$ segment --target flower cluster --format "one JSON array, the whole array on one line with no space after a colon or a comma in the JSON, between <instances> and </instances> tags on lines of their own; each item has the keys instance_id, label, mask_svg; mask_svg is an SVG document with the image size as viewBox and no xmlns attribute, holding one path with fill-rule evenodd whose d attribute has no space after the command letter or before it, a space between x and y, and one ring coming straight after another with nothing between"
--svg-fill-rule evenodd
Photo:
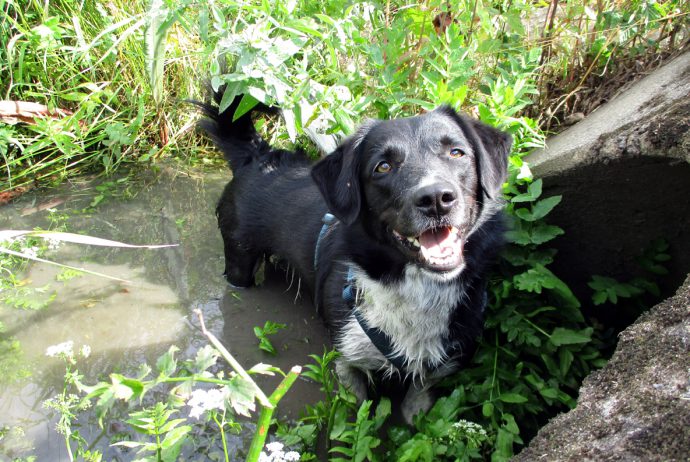
<instances>
[{"instance_id":1,"label":"flower cluster","mask_svg":"<svg viewBox=\"0 0 690 462\"><path fill-rule=\"evenodd\" d=\"M48 347L45 352L46 356L53 357L58 357L63 359L74 363L75 359L74 346L74 342L70 340L68 341L54 345ZM84 358L88 358L91 353L91 347L88 345L82 345L78 353Z\"/></svg>"},{"instance_id":2,"label":"flower cluster","mask_svg":"<svg viewBox=\"0 0 690 462\"><path fill-rule=\"evenodd\" d=\"M479 424L469 421L460 419L458 422L452 424L449 433L450 440L454 442L465 442L466 445L471 448L479 448L488 438L486 430Z\"/></svg>"},{"instance_id":3,"label":"flower cluster","mask_svg":"<svg viewBox=\"0 0 690 462\"><path fill-rule=\"evenodd\" d=\"M74 354L73 350L74 342L70 340L56 345L49 346L46 350L45 355L51 357L58 357L73 358Z\"/></svg>"},{"instance_id":4,"label":"flower cluster","mask_svg":"<svg viewBox=\"0 0 690 462\"><path fill-rule=\"evenodd\" d=\"M287 452L283 451L284 445L279 442L266 443L266 448L269 454L262 452L259 457L259 462L295 462L300 460L300 454L295 451L289 451Z\"/></svg>"},{"instance_id":5,"label":"flower cluster","mask_svg":"<svg viewBox=\"0 0 690 462\"><path fill-rule=\"evenodd\" d=\"M191 398L187 401L187 405L191 407L189 415L197 419L206 411L217 409L220 410L225 410L226 393L225 389L211 389L207 390L203 389L197 389L192 392Z\"/></svg>"}]
</instances>

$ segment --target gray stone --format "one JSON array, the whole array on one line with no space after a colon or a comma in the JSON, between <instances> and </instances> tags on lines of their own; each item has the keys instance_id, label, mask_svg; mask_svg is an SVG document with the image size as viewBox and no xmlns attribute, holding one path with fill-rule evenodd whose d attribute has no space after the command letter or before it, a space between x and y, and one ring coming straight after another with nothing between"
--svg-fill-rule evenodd
<instances>
[{"instance_id":1,"label":"gray stone","mask_svg":"<svg viewBox=\"0 0 690 462\"><path fill-rule=\"evenodd\" d=\"M626 91L579 122L547 142L547 148L533 153L527 159L536 177L543 177L545 197L562 193L563 201L547 218L565 230L565 235L552 243L559 252L551 268L570 285L581 300L586 300L592 295L586 284L593 273L629 280L640 269L635 259L652 239L661 237L670 243L670 273L660 282L665 295L676 294L647 312L620 334L618 346L611 360L602 370L592 373L583 383L576 408L551 420L514 460L519 461L690 461L690 109L690 53L685 53L633 85ZM613 324L625 316L618 307L590 313ZM621 324L630 325L633 318Z\"/></svg>"},{"instance_id":2,"label":"gray stone","mask_svg":"<svg viewBox=\"0 0 690 462\"><path fill-rule=\"evenodd\" d=\"M686 52L653 72L635 84L627 91L590 114L580 122L547 141L547 147L530 154L527 159L534 173L540 177L547 177L577 167L617 156L644 155L668 157L690 162L690 139L687 115L690 102L690 52ZM673 125L673 129L660 130L661 126ZM634 135L635 141L629 139L628 135ZM657 125L650 125L650 121L656 121Z\"/></svg>"},{"instance_id":3,"label":"gray stone","mask_svg":"<svg viewBox=\"0 0 690 462\"><path fill-rule=\"evenodd\" d=\"M690 270L690 112L690 53L685 53L656 70L564 132L547 140L547 148L530 154L527 159L534 174L544 180L544 197L561 194L564 200L548 217L549 222L563 228L566 234L552 243L559 252L552 269L570 285L579 298L586 301L592 295L587 283L593 273L626 281L636 276L644 276L636 259L657 237L669 241L672 259L668 265L670 273L662 282L662 294L669 297L681 283Z\"/></svg>"},{"instance_id":4,"label":"gray stone","mask_svg":"<svg viewBox=\"0 0 690 462\"><path fill-rule=\"evenodd\" d=\"M604 368L590 375L583 384L576 408L555 418L542 428L526 449L515 457L514 461L664 461L687 461L690 456L690 278L688 277L675 296L661 303L646 313L634 324L621 333L618 346L612 358Z\"/></svg>"}]
</instances>

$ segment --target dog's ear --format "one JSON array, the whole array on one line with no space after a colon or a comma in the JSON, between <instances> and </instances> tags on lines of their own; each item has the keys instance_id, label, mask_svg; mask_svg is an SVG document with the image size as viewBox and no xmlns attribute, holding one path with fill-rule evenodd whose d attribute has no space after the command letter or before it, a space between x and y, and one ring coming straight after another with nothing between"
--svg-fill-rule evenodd
<instances>
[{"instance_id":1,"label":"dog's ear","mask_svg":"<svg viewBox=\"0 0 690 462\"><path fill-rule=\"evenodd\" d=\"M368 126L363 126L356 134L346 139L336 150L314 165L311 171L311 175L324 198L330 212L346 225L354 223L360 214L361 204L361 192L359 178L359 166L360 162L359 147L363 138L368 130Z\"/></svg>"},{"instance_id":2,"label":"dog's ear","mask_svg":"<svg viewBox=\"0 0 690 462\"><path fill-rule=\"evenodd\" d=\"M485 124L477 120L469 118L465 118L470 124L482 145L486 155L481 155L477 156L479 167L480 182L484 192L490 199L496 199L501 197L502 191L502 185L505 181L507 176L507 161L512 145L512 137L507 133Z\"/></svg>"}]
</instances>

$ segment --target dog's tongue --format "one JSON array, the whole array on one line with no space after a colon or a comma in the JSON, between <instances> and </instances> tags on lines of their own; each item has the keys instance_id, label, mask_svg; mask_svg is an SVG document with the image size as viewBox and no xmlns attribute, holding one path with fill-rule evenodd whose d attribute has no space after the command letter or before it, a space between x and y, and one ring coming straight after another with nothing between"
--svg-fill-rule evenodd
<instances>
[{"instance_id":1,"label":"dog's tongue","mask_svg":"<svg viewBox=\"0 0 690 462\"><path fill-rule=\"evenodd\" d=\"M445 227L426 231L419 236L419 241L424 258L428 260L447 257L462 251L458 248L460 245L456 235L451 232L451 228Z\"/></svg>"}]
</instances>

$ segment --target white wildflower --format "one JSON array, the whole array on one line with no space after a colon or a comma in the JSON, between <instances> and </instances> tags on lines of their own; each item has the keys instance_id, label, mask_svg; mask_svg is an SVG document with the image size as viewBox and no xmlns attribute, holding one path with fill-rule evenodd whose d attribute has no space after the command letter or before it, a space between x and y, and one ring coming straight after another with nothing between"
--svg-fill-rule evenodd
<instances>
[{"instance_id":1,"label":"white wildflower","mask_svg":"<svg viewBox=\"0 0 690 462\"><path fill-rule=\"evenodd\" d=\"M520 170L517 176L517 179L532 179L533 175L531 171L527 162L523 161L522 166L521 164Z\"/></svg>"},{"instance_id":2,"label":"white wildflower","mask_svg":"<svg viewBox=\"0 0 690 462\"><path fill-rule=\"evenodd\" d=\"M89 357L91 352L91 348L90 346L85 344L85 345L82 346L80 350L80 355L81 353L82 357L87 358Z\"/></svg>"},{"instance_id":3,"label":"white wildflower","mask_svg":"<svg viewBox=\"0 0 690 462\"><path fill-rule=\"evenodd\" d=\"M69 357L73 357L73 348L74 342L70 340L56 345L50 346L46 349L46 355L50 357L64 356Z\"/></svg>"},{"instance_id":4,"label":"white wildflower","mask_svg":"<svg viewBox=\"0 0 690 462\"><path fill-rule=\"evenodd\" d=\"M266 449L271 452L277 452L282 451L284 446L282 443L278 442L274 442L266 444Z\"/></svg>"},{"instance_id":5,"label":"white wildflower","mask_svg":"<svg viewBox=\"0 0 690 462\"><path fill-rule=\"evenodd\" d=\"M224 410L226 394L222 389L212 389L208 390L202 389L197 389L192 392L191 398L187 401L187 405L192 408L189 415L198 419L204 412L215 409Z\"/></svg>"},{"instance_id":6,"label":"white wildflower","mask_svg":"<svg viewBox=\"0 0 690 462\"><path fill-rule=\"evenodd\" d=\"M37 258L38 254L39 248L35 246L31 247L23 248L20 252L23 256L30 259L34 259Z\"/></svg>"},{"instance_id":7,"label":"white wildflower","mask_svg":"<svg viewBox=\"0 0 690 462\"><path fill-rule=\"evenodd\" d=\"M49 238L48 241L48 249L52 251L58 250L61 244L61 241L58 239Z\"/></svg>"},{"instance_id":8,"label":"white wildflower","mask_svg":"<svg viewBox=\"0 0 690 462\"><path fill-rule=\"evenodd\" d=\"M285 452L284 459L285 461L290 462L295 462L300 460L300 455L298 452L294 451L290 451L286 453Z\"/></svg>"},{"instance_id":9,"label":"white wildflower","mask_svg":"<svg viewBox=\"0 0 690 462\"><path fill-rule=\"evenodd\" d=\"M294 451L283 452L284 446L281 442L274 442L266 444L266 448L269 454L262 452L259 458L259 462L294 462L299 461L301 456L298 452Z\"/></svg>"}]
</instances>

